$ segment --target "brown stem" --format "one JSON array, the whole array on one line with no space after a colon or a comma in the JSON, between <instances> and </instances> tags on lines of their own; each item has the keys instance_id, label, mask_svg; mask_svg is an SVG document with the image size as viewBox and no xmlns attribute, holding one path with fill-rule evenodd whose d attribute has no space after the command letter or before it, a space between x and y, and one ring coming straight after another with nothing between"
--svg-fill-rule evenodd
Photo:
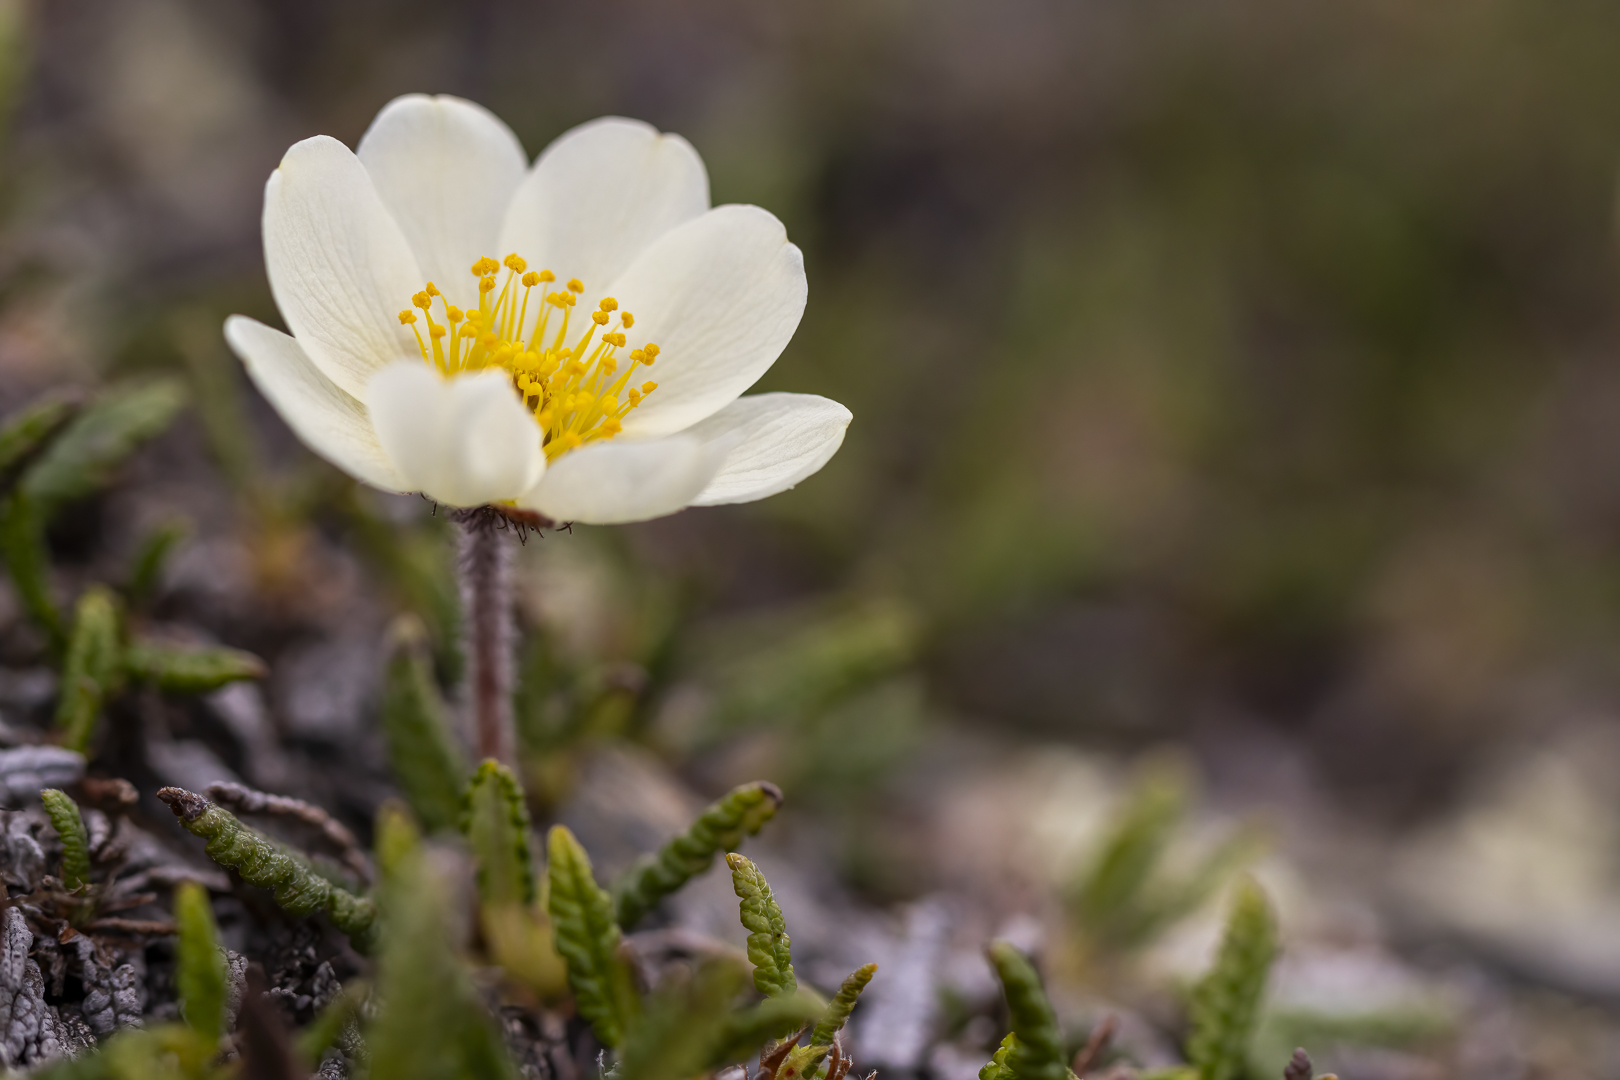
<instances>
[{"instance_id":1,"label":"brown stem","mask_svg":"<svg viewBox=\"0 0 1620 1080\"><path fill-rule=\"evenodd\" d=\"M511 701L513 633L511 573L513 535L510 524L499 512L487 507L456 512L452 518L462 525L459 568L463 608L469 706L479 755L515 767L515 740Z\"/></svg>"}]
</instances>

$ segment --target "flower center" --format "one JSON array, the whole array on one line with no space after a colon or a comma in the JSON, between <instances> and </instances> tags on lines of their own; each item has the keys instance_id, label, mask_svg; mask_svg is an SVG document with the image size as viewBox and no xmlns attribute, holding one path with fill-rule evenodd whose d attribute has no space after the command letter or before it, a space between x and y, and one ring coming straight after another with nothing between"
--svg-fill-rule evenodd
<instances>
[{"instance_id":1,"label":"flower center","mask_svg":"<svg viewBox=\"0 0 1620 1080\"><path fill-rule=\"evenodd\" d=\"M651 366L661 351L654 343L629 352L629 362L621 373L618 352L627 343L623 331L633 326L635 318L611 297L604 297L587 319L574 320L572 313L585 286L577 279L568 280L563 289L531 295L536 288L556 281L551 270L528 271L526 261L514 253L505 257L506 281L496 283L503 264L484 256L470 268L478 280L479 308L463 310L452 304L431 281L412 298L413 307L420 310L428 331L425 338L414 309L399 311L400 323L413 327L423 359L445 376L493 368L505 370L541 428L544 450L549 460L591 441L611 438L620 432L622 419L658 386L652 381L629 385L637 366ZM435 303L443 321L435 319Z\"/></svg>"}]
</instances>

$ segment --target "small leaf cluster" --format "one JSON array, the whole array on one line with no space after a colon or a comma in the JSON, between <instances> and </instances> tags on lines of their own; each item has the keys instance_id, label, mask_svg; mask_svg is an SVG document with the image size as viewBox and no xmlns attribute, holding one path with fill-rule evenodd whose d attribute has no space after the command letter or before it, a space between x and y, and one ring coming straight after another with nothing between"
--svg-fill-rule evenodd
<instances>
[{"instance_id":1,"label":"small leaf cluster","mask_svg":"<svg viewBox=\"0 0 1620 1080\"><path fill-rule=\"evenodd\" d=\"M1186 1064L1141 1075L1141 1080L1237 1080L1251 1074L1250 1057L1268 976L1278 950L1276 921L1266 894L1252 878L1243 877L1235 887L1222 940L1212 966L1193 988L1189 1004L1190 1029L1185 1043ZM1030 960L1012 944L999 940L989 948L989 958L1002 987L1012 1029L980 1073L980 1080L1076 1080L1066 1061L1064 1038L1039 976ZM1302 1050L1297 1052L1288 1079L1311 1076L1309 1060Z\"/></svg>"},{"instance_id":2,"label":"small leaf cluster","mask_svg":"<svg viewBox=\"0 0 1620 1080\"><path fill-rule=\"evenodd\" d=\"M1191 784L1180 769L1164 762L1148 767L1125 802L1092 860L1068 887L1066 901L1070 915L1094 957L1117 957L1141 948L1210 900L1227 880L1256 854L1258 843L1254 833L1243 829L1219 844L1188 872L1178 875L1166 870L1166 857L1187 812Z\"/></svg>"},{"instance_id":3,"label":"small leaf cluster","mask_svg":"<svg viewBox=\"0 0 1620 1080\"><path fill-rule=\"evenodd\" d=\"M41 804L58 838L61 850L55 877L46 877L27 899L29 905L39 916L63 926L95 932L99 916L131 905L127 898L114 905L107 901L110 879L125 861L125 846L114 838L115 830L106 830L95 847L78 803L61 789L47 788L40 792Z\"/></svg>"},{"instance_id":4,"label":"small leaf cluster","mask_svg":"<svg viewBox=\"0 0 1620 1080\"><path fill-rule=\"evenodd\" d=\"M611 892L597 884L587 852L564 826L554 826L548 836L548 908L576 1007L604 1046L618 1049L618 1074L626 1080L676 1080L741 1062L761 1050L761 1075L783 1080L817 1077L841 1080L850 1067L838 1037L877 966L865 965L848 978L830 1003L797 983L783 914L758 866L735 851L727 854L743 926L748 929L753 988L765 999L752 1006L735 1007L746 974L736 965L717 960L703 965L686 980L644 994L625 956L619 911L649 911L656 901L709 863L727 844L756 829L780 804L780 794L770 784L740 786L706 810L688 830L667 844L658 856L631 869ZM815 1027L807 1044L796 1045L811 1024ZM680 872L648 871L660 865Z\"/></svg>"},{"instance_id":5,"label":"small leaf cluster","mask_svg":"<svg viewBox=\"0 0 1620 1080\"><path fill-rule=\"evenodd\" d=\"M141 443L166 429L186 399L181 387L170 379L108 387L88 401L69 395L48 395L0 422L0 553L24 608L61 666L61 689L54 720L65 747L89 754L104 707L132 681L172 692L199 694L237 680L260 678L266 669L257 657L235 649L172 644L149 634L129 613L149 601L164 564L182 534L173 525L158 528L138 550L121 595L106 584L92 584L76 599L69 618L53 596L46 529L60 509L109 485L120 465Z\"/></svg>"}]
</instances>

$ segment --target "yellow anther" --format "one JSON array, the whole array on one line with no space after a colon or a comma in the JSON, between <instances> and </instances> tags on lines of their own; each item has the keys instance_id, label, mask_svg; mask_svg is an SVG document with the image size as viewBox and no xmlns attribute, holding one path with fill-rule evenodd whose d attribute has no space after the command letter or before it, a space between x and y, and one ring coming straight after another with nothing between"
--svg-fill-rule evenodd
<instances>
[{"instance_id":1,"label":"yellow anther","mask_svg":"<svg viewBox=\"0 0 1620 1080\"><path fill-rule=\"evenodd\" d=\"M616 374L626 364L615 350L629 346L625 332L636 320L613 296L598 299L588 324L570 325L571 308L577 306L585 285L573 277L553 292L530 296L527 290L558 280L552 270L531 271L525 259L514 251L500 261L485 256L469 268L479 280L480 297L475 307L457 308L430 282L410 299L413 306L398 313L400 324L412 327L424 359L445 375L483 368L502 371L545 433L545 452L551 459L593 440L612 438L622 432L622 418L658 387L654 381L626 387L630 377ZM651 365L662 350L650 343L629 353L632 362ZM421 334L416 308L423 312L431 340ZM512 272L497 291L497 278L502 265ZM550 320L551 307L564 309L558 320ZM442 305L442 321L435 321L434 304ZM537 313L529 313L530 299L536 300ZM525 290L520 298L515 291L519 281Z\"/></svg>"}]
</instances>

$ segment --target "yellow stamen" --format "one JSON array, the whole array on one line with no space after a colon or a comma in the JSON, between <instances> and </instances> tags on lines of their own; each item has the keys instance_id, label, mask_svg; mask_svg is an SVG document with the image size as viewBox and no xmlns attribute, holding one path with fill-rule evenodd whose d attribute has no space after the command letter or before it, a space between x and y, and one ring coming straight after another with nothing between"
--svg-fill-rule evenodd
<instances>
[{"instance_id":1,"label":"yellow stamen","mask_svg":"<svg viewBox=\"0 0 1620 1080\"><path fill-rule=\"evenodd\" d=\"M399 313L400 324L413 327L423 359L447 375L489 368L504 370L539 426L545 454L553 459L588 442L612 438L621 433L623 418L646 399L657 384L648 380L637 387L628 383L638 365L650 365L660 353L659 346L650 343L629 352L629 366L622 365L615 351L628 345L627 331L636 320L614 297L599 297L590 311L590 320L576 329L570 316L585 292L584 282L571 277L557 291L536 293L534 319L529 316L531 290L558 280L550 269L531 270L523 257L513 252L500 261L483 256L469 267L478 284L478 305L462 309L450 303L432 282L411 298L413 308L420 310L428 328L425 339L411 307ZM442 305L443 323L434 319L432 307ZM508 273L497 292L497 278L503 266ZM619 325L609 330L616 312ZM552 312L562 313L553 326Z\"/></svg>"}]
</instances>

